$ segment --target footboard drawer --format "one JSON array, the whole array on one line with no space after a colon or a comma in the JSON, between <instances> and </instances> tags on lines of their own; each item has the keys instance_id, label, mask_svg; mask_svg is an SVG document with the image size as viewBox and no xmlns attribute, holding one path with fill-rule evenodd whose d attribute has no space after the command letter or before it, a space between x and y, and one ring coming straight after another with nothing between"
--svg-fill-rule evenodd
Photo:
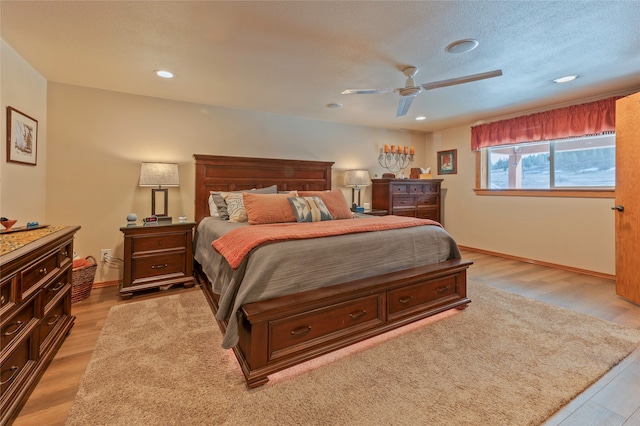
<instances>
[{"instance_id":1,"label":"footboard drawer","mask_svg":"<svg viewBox=\"0 0 640 426\"><path fill-rule=\"evenodd\" d=\"M426 309L461 298L458 281L460 276L458 275L448 277L410 286L388 291L387 301L388 305L388 316L390 320Z\"/></svg>"},{"instance_id":2,"label":"footboard drawer","mask_svg":"<svg viewBox=\"0 0 640 426\"><path fill-rule=\"evenodd\" d=\"M382 295L376 294L337 304L270 322L269 327L269 359L273 360L313 346L322 344L333 339L338 339L348 334L375 327L383 322Z\"/></svg>"}]
</instances>

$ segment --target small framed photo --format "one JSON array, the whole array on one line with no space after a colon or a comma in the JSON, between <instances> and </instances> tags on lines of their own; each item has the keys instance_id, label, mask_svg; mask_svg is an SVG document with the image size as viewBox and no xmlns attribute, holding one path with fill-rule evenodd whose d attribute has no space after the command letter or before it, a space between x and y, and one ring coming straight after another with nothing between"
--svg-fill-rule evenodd
<instances>
[{"instance_id":1,"label":"small framed photo","mask_svg":"<svg viewBox=\"0 0 640 426\"><path fill-rule=\"evenodd\" d=\"M457 174L457 151L455 148L454 150L442 151L437 152L438 170L438 175L447 174Z\"/></svg>"},{"instance_id":2,"label":"small framed photo","mask_svg":"<svg viewBox=\"0 0 640 426\"><path fill-rule=\"evenodd\" d=\"M21 163L35 166L37 163L37 145L38 123L35 119L11 107L7 107L7 162Z\"/></svg>"}]
</instances>

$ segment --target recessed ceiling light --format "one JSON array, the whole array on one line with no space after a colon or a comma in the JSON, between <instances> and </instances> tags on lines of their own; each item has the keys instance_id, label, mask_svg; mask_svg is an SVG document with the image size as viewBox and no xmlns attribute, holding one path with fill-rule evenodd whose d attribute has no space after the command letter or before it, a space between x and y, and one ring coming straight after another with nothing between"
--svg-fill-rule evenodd
<instances>
[{"instance_id":1,"label":"recessed ceiling light","mask_svg":"<svg viewBox=\"0 0 640 426\"><path fill-rule=\"evenodd\" d=\"M427 118L424 116L417 116L415 119L415 120L420 121L424 120Z\"/></svg>"},{"instance_id":2,"label":"recessed ceiling light","mask_svg":"<svg viewBox=\"0 0 640 426\"><path fill-rule=\"evenodd\" d=\"M162 78L164 78L169 79L174 77L173 73L170 72L165 70L159 70L155 71L156 75Z\"/></svg>"},{"instance_id":3,"label":"recessed ceiling light","mask_svg":"<svg viewBox=\"0 0 640 426\"><path fill-rule=\"evenodd\" d=\"M564 76L553 80L554 83L564 83L572 81L578 78L578 75L567 75L569 76Z\"/></svg>"},{"instance_id":4,"label":"recessed ceiling light","mask_svg":"<svg viewBox=\"0 0 640 426\"><path fill-rule=\"evenodd\" d=\"M476 48L479 44L478 40L472 39L463 39L454 42L446 46L445 50L450 53L455 54L468 52Z\"/></svg>"},{"instance_id":5,"label":"recessed ceiling light","mask_svg":"<svg viewBox=\"0 0 640 426\"><path fill-rule=\"evenodd\" d=\"M325 106L332 109L341 108L343 105L339 103L330 103Z\"/></svg>"}]
</instances>

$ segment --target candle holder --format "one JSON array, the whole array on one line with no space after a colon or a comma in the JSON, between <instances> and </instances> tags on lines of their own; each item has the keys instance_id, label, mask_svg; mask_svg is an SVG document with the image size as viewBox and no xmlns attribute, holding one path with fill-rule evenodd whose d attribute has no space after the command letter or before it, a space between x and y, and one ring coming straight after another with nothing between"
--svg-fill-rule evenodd
<instances>
[{"instance_id":1,"label":"candle holder","mask_svg":"<svg viewBox=\"0 0 640 426\"><path fill-rule=\"evenodd\" d=\"M386 144L382 150L381 148L378 159L379 165L393 173L397 173L406 168L413 162L414 156L414 148L405 147L399 146L397 149L393 144L390 148Z\"/></svg>"}]
</instances>

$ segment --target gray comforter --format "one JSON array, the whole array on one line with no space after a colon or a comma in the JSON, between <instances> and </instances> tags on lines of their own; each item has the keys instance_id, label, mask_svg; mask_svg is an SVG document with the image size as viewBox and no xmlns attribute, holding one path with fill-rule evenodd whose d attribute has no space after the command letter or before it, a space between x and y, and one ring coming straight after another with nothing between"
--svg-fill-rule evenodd
<instances>
[{"instance_id":1,"label":"gray comforter","mask_svg":"<svg viewBox=\"0 0 640 426\"><path fill-rule=\"evenodd\" d=\"M423 226L312 239L287 241L263 245L252 250L237 269L231 269L225 258L213 249L211 244L215 239L237 227L250 226L246 223L230 223L211 216L202 220L197 229L194 241L195 260L200 264L213 287L213 291L221 296L216 318L229 321L222 344L223 348L231 348L238 343L238 322L239 309L243 304L373 276L461 257L458 248L452 237L443 229L437 226Z\"/></svg>"}]
</instances>

